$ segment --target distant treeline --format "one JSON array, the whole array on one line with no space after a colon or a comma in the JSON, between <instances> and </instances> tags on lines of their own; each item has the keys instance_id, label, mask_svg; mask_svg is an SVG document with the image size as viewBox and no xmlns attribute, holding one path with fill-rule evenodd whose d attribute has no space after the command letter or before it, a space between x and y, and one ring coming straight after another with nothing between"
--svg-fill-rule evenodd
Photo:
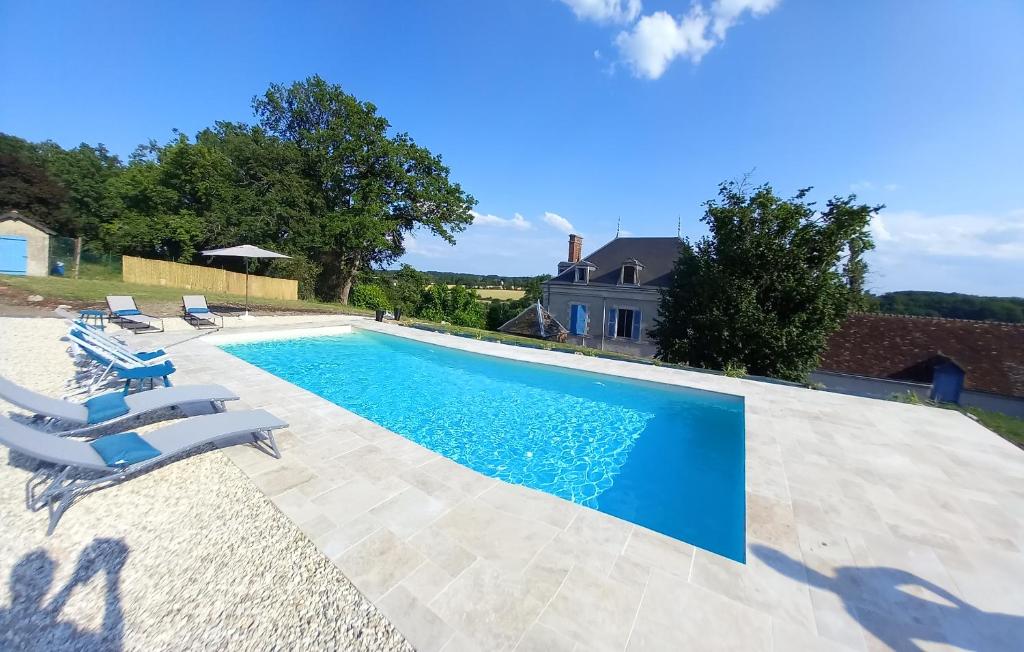
<instances>
[{"instance_id":1,"label":"distant treeline","mask_svg":"<svg viewBox=\"0 0 1024 652\"><path fill-rule=\"evenodd\" d=\"M1002 297L989 297L964 294L921 291L900 291L887 293L873 298L877 301L877 311L883 313L963 319L1017 323L1024 323L1024 298Z\"/></svg>"},{"instance_id":2,"label":"distant treeline","mask_svg":"<svg viewBox=\"0 0 1024 652\"><path fill-rule=\"evenodd\" d=\"M426 271L425 274L431 278L432 282L450 285L461 285L474 288L489 287L522 288L532 282L548 280L551 275L529 276L503 276L491 274L483 275L454 272Z\"/></svg>"}]
</instances>

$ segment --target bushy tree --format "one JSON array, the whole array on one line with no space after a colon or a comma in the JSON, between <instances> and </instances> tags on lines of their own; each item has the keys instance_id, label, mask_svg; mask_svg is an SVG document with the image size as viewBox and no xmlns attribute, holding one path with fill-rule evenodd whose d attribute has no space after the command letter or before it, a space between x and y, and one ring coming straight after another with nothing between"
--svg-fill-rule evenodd
<instances>
[{"instance_id":1,"label":"bushy tree","mask_svg":"<svg viewBox=\"0 0 1024 652\"><path fill-rule=\"evenodd\" d=\"M428 320L440 322L442 321L457 325L479 328L484 328L486 324L486 310L475 290L469 289L462 286L455 286L449 287L443 284L435 284L423 292L418 310L418 316Z\"/></svg>"},{"instance_id":2,"label":"bushy tree","mask_svg":"<svg viewBox=\"0 0 1024 652\"><path fill-rule=\"evenodd\" d=\"M420 227L454 244L454 235L472 222L470 211L476 201L449 179L449 169L442 164L440 157L417 145L408 134L389 135L390 123L377 113L376 107L344 92L341 88L315 76L288 86L274 85L253 103L262 130L297 149L311 196L306 204L312 215L302 232L294 234L305 251L317 251L323 270L320 281L320 293L346 302L352 283L360 269L389 264L405 253L404 237Z\"/></svg>"},{"instance_id":3,"label":"bushy tree","mask_svg":"<svg viewBox=\"0 0 1024 652\"><path fill-rule=\"evenodd\" d=\"M350 303L354 306L374 310L386 310L390 308L390 302L384 289L378 285L370 284L360 284L355 286L352 291Z\"/></svg>"},{"instance_id":4,"label":"bushy tree","mask_svg":"<svg viewBox=\"0 0 1024 652\"><path fill-rule=\"evenodd\" d=\"M861 298L865 266L860 256L874 246L867 228L873 215L882 208L857 203L855 196L832 198L820 212L807 199L808 189L801 190L792 199L781 199L767 184L750 190L741 181L721 184L718 198L707 202L703 220L711 233L696 243L684 242L668 289L664 292L652 336L662 359L708 368L720 369L745 367L749 373L799 381L815 368L829 336Z\"/></svg>"}]
</instances>

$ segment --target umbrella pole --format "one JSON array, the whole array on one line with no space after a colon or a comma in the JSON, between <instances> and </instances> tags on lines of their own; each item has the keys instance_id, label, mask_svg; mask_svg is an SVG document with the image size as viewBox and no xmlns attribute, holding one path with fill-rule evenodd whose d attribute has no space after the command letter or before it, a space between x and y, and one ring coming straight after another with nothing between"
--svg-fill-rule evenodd
<instances>
[{"instance_id":1,"label":"umbrella pole","mask_svg":"<svg viewBox=\"0 0 1024 652\"><path fill-rule=\"evenodd\" d=\"M249 269L248 256L245 259L245 270L246 274L245 287L245 317L249 317L249 290L248 286L249 278Z\"/></svg>"}]
</instances>

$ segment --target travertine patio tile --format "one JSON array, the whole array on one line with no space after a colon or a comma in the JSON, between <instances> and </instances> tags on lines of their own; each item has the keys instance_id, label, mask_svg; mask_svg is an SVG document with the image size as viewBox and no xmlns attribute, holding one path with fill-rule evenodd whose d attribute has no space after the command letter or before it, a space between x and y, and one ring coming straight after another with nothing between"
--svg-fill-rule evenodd
<instances>
[{"instance_id":1,"label":"travertine patio tile","mask_svg":"<svg viewBox=\"0 0 1024 652\"><path fill-rule=\"evenodd\" d=\"M385 528L381 528L346 551L335 560L342 570L364 595L373 600L390 590L411 573L424 561L424 557L412 547L400 540L396 535Z\"/></svg>"},{"instance_id":2,"label":"travertine patio tile","mask_svg":"<svg viewBox=\"0 0 1024 652\"><path fill-rule=\"evenodd\" d=\"M474 497L493 486L497 481L492 478L488 478L444 457L438 457L437 459L417 467L416 468L430 475L444 483L461 491L469 496Z\"/></svg>"},{"instance_id":3,"label":"travertine patio tile","mask_svg":"<svg viewBox=\"0 0 1024 652\"><path fill-rule=\"evenodd\" d=\"M382 528L382 524L367 512L344 523L336 525L313 540L329 559L335 560L350 548L368 537Z\"/></svg>"},{"instance_id":4,"label":"travertine patio tile","mask_svg":"<svg viewBox=\"0 0 1024 652\"><path fill-rule=\"evenodd\" d=\"M269 470L252 476L253 482L269 496L273 497L305 482L313 478L313 474L306 467L292 463L279 463Z\"/></svg>"},{"instance_id":5,"label":"travertine patio tile","mask_svg":"<svg viewBox=\"0 0 1024 652\"><path fill-rule=\"evenodd\" d=\"M467 494L419 468L409 468L401 472L399 476L402 480L426 493L450 504L454 504L468 498Z\"/></svg>"},{"instance_id":6,"label":"travertine patio tile","mask_svg":"<svg viewBox=\"0 0 1024 652\"><path fill-rule=\"evenodd\" d=\"M478 501L466 501L458 505L435 522L431 527L451 538L476 555L490 561L503 570L510 572L521 572L532 559L559 531L541 522L518 518L494 509Z\"/></svg>"},{"instance_id":7,"label":"travertine patio tile","mask_svg":"<svg viewBox=\"0 0 1024 652\"><path fill-rule=\"evenodd\" d=\"M428 603L453 581L454 577L453 577L429 558L399 584L424 603Z\"/></svg>"},{"instance_id":8,"label":"travertine patio tile","mask_svg":"<svg viewBox=\"0 0 1024 652\"><path fill-rule=\"evenodd\" d=\"M391 590L376 603L387 617L405 636L418 652L435 652L441 649L455 631L419 599L399 584Z\"/></svg>"},{"instance_id":9,"label":"travertine patio tile","mask_svg":"<svg viewBox=\"0 0 1024 652\"><path fill-rule=\"evenodd\" d=\"M322 510L311 502L308 498L299 492L297 488L294 488L272 497L272 501L283 513L294 521L299 524L303 524L323 515Z\"/></svg>"},{"instance_id":10,"label":"travertine patio tile","mask_svg":"<svg viewBox=\"0 0 1024 652\"><path fill-rule=\"evenodd\" d=\"M643 592L639 587L623 584L581 568L573 568L554 597L544 610L539 619L540 623L572 639L588 650L621 650L625 647Z\"/></svg>"},{"instance_id":11,"label":"travertine patio tile","mask_svg":"<svg viewBox=\"0 0 1024 652\"><path fill-rule=\"evenodd\" d=\"M580 508L571 502L522 486L499 482L479 495L479 499L497 509L520 517L540 520L554 527L561 529L566 528L576 515Z\"/></svg>"},{"instance_id":12,"label":"travertine patio tile","mask_svg":"<svg viewBox=\"0 0 1024 652\"><path fill-rule=\"evenodd\" d=\"M623 555L637 562L648 565L653 569L685 577L689 574L695 548L689 544L643 528L634 528L624 550Z\"/></svg>"},{"instance_id":13,"label":"travertine patio tile","mask_svg":"<svg viewBox=\"0 0 1024 652\"><path fill-rule=\"evenodd\" d=\"M357 478L312 499L312 502L323 510L327 516L336 522L341 523L348 521L385 501L398 492L362 478Z\"/></svg>"},{"instance_id":14,"label":"travertine patio tile","mask_svg":"<svg viewBox=\"0 0 1024 652\"><path fill-rule=\"evenodd\" d=\"M411 487L371 509L370 513L397 535L402 538L407 538L433 521L449 509L450 505L415 488Z\"/></svg>"},{"instance_id":15,"label":"travertine patio tile","mask_svg":"<svg viewBox=\"0 0 1024 652\"><path fill-rule=\"evenodd\" d=\"M419 532L407 541L429 559L435 563L453 577L457 576L477 560L477 556L465 548L456 541L442 532L433 527L427 527Z\"/></svg>"},{"instance_id":16,"label":"travertine patio tile","mask_svg":"<svg viewBox=\"0 0 1024 652\"><path fill-rule=\"evenodd\" d=\"M605 552L617 555L622 553L630 536L634 529L634 525L622 520L589 508L582 508L576 511L576 516L565 530L566 534L581 542L589 548L597 548Z\"/></svg>"},{"instance_id":17,"label":"travertine patio tile","mask_svg":"<svg viewBox=\"0 0 1024 652\"><path fill-rule=\"evenodd\" d=\"M769 616L674 577L653 574L649 582L629 642L627 650L731 650L746 652L771 651L771 622Z\"/></svg>"},{"instance_id":18,"label":"travertine patio tile","mask_svg":"<svg viewBox=\"0 0 1024 652\"><path fill-rule=\"evenodd\" d=\"M814 629L814 613L805 577L790 578L771 568L756 555L749 555L745 565L700 549L695 549L690 582L696 585L750 607L805 628Z\"/></svg>"},{"instance_id":19,"label":"travertine patio tile","mask_svg":"<svg viewBox=\"0 0 1024 652\"><path fill-rule=\"evenodd\" d=\"M575 642L548 627L539 623L534 623L529 629L515 648L515 652L572 652L576 647Z\"/></svg>"},{"instance_id":20,"label":"travertine patio tile","mask_svg":"<svg viewBox=\"0 0 1024 652\"><path fill-rule=\"evenodd\" d=\"M812 652L849 652L858 650L860 648L851 648L834 641L818 636L813 629L806 629L792 624L784 620L772 619L772 639L773 649L779 652L787 651Z\"/></svg>"},{"instance_id":21,"label":"travertine patio tile","mask_svg":"<svg viewBox=\"0 0 1024 652\"><path fill-rule=\"evenodd\" d=\"M477 644L480 650L496 650L509 648L516 644L536 619L544 606L529 596L524 588L504 581L501 572L487 562L478 560L431 602L429 606L448 623Z\"/></svg>"}]
</instances>

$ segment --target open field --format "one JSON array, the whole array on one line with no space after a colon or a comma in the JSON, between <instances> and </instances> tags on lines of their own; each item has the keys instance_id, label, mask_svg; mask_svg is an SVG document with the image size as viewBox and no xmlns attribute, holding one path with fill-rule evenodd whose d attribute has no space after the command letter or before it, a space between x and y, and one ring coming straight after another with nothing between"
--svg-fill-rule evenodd
<instances>
[{"instance_id":1,"label":"open field","mask_svg":"<svg viewBox=\"0 0 1024 652\"><path fill-rule=\"evenodd\" d=\"M523 290L495 289L477 289L477 294L484 299L509 300L516 300L522 298L525 294Z\"/></svg>"},{"instance_id":2,"label":"open field","mask_svg":"<svg viewBox=\"0 0 1024 652\"><path fill-rule=\"evenodd\" d=\"M113 279L72 279L64 277L31 277L1 276L0 281L0 303L15 305L26 305L26 296L34 294L42 295L43 301L35 305L52 306L62 303L78 308L104 306L106 295L132 295L142 309L158 316L177 315L180 311L181 295L190 291L177 288L132 284ZM299 300L276 300L252 298L249 305L256 309L275 312L310 312L369 315L370 311L339 304ZM207 293L207 300L211 305L237 307L244 305L244 296Z\"/></svg>"}]
</instances>

